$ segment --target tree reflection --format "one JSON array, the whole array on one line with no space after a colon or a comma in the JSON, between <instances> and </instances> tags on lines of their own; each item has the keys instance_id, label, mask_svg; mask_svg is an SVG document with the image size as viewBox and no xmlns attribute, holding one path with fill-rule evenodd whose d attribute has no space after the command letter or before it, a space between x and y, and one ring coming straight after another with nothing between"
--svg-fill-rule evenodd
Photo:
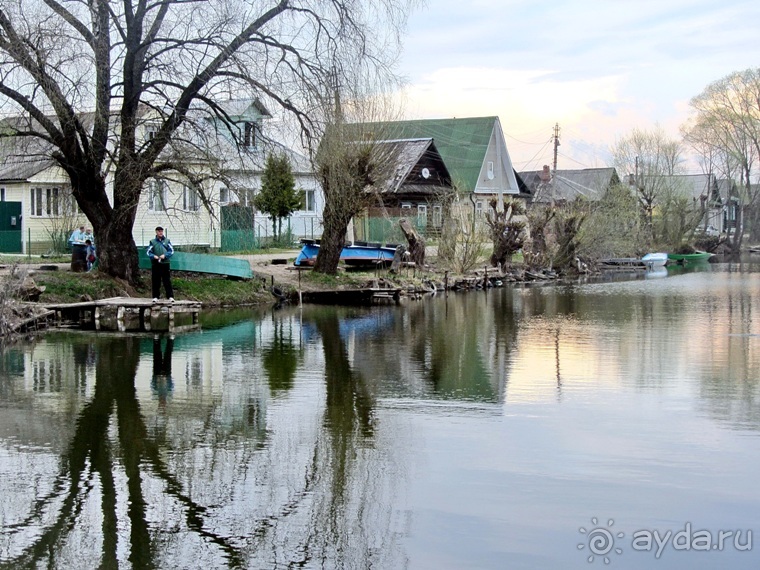
<instances>
[{"instance_id":1,"label":"tree reflection","mask_svg":"<svg viewBox=\"0 0 760 570\"><path fill-rule=\"evenodd\" d=\"M289 391L292 387L299 360L299 351L294 345L293 335L288 327L287 336L285 323L280 319L274 319L274 334L269 345L262 349L262 364L266 371L271 393L276 394Z\"/></svg>"},{"instance_id":2,"label":"tree reflection","mask_svg":"<svg viewBox=\"0 0 760 570\"><path fill-rule=\"evenodd\" d=\"M196 504L182 492L181 486L164 464L157 445L149 438L134 385L135 374L140 357L139 338L100 338L96 344L96 381L92 398L80 411L73 437L63 458L62 468L53 485L53 491L35 502L31 515L16 528L33 527L48 508L60 504L57 517L22 553L7 562L7 567L36 566L47 558L47 565L56 567L56 553L69 533L73 531L90 494L99 487L102 522L102 548L100 566L105 568L118 567L117 548L119 533L117 522L117 499L119 492L113 475L119 471L119 460L126 476L127 514L130 523L129 560L134 568L155 568L155 546L146 515L147 504L143 492L143 471L147 468L166 483L166 491L186 507L187 525L223 548L232 563L240 563L239 553L228 541L205 530L202 518L204 508ZM110 442L109 431L115 411L119 447L115 450ZM97 476L98 485L93 485L93 476Z\"/></svg>"}]
</instances>

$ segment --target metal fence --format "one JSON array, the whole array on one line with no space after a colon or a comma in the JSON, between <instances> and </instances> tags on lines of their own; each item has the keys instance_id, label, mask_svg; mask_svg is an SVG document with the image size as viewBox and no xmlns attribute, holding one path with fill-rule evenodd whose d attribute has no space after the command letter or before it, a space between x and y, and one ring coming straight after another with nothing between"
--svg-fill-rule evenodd
<instances>
[{"instance_id":1,"label":"metal fence","mask_svg":"<svg viewBox=\"0 0 760 570\"><path fill-rule=\"evenodd\" d=\"M420 235L426 236L428 227L427 216L413 216L393 217L387 216L385 217L366 217L355 220L354 231L356 240L371 242L377 242L387 244L393 244L406 243L406 239L400 228L399 221L404 218L411 224Z\"/></svg>"}]
</instances>

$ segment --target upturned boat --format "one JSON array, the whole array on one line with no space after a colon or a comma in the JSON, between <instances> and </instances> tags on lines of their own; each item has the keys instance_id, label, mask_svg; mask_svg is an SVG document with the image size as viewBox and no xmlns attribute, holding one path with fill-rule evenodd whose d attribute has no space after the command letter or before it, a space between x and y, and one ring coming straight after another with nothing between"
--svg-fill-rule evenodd
<instances>
[{"instance_id":1,"label":"upturned boat","mask_svg":"<svg viewBox=\"0 0 760 570\"><path fill-rule=\"evenodd\" d=\"M667 253L659 252L657 253L649 253L643 256L641 260L647 268L651 268L660 267L664 266L667 262L669 257Z\"/></svg>"},{"instance_id":2,"label":"upturned boat","mask_svg":"<svg viewBox=\"0 0 760 570\"><path fill-rule=\"evenodd\" d=\"M387 245L383 246L373 243L356 242L353 244L344 246L339 259L347 265L358 267L373 267L379 265L389 265L393 260L396 251L396 247ZM319 243L313 240L303 240L303 246L301 251L294 262L294 266L313 266L316 260L320 247Z\"/></svg>"}]
</instances>

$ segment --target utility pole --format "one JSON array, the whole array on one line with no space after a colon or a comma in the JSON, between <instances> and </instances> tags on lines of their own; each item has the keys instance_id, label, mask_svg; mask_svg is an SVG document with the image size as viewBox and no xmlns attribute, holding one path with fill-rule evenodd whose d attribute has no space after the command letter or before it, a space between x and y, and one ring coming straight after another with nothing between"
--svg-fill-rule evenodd
<instances>
[{"instance_id":1,"label":"utility pole","mask_svg":"<svg viewBox=\"0 0 760 570\"><path fill-rule=\"evenodd\" d=\"M560 130L558 123L555 123L553 138L553 145L554 143L553 152L553 171L556 172L557 168L558 147L560 146L559 135Z\"/></svg>"},{"instance_id":2,"label":"utility pole","mask_svg":"<svg viewBox=\"0 0 760 570\"><path fill-rule=\"evenodd\" d=\"M552 208L555 204L555 181L557 166L558 147L560 146L559 135L559 128L558 123L555 123L553 135L553 165L551 182L551 202Z\"/></svg>"}]
</instances>

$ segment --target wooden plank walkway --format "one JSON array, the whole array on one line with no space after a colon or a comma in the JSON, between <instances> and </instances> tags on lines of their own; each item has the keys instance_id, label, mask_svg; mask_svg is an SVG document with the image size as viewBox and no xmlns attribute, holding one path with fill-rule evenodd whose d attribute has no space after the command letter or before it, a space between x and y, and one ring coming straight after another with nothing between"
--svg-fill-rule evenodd
<instances>
[{"instance_id":1,"label":"wooden plank walkway","mask_svg":"<svg viewBox=\"0 0 760 570\"><path fill-rule=\"evenodd\" d=\"M108 330L123 332L130 331L164 331L178 332L199 328L199 314L203 304L197 301L179 300L172 302L162 300L153 303L152 299L124 297L116 297L99 300L74 303L46 304L46 308L55 312L59 327L74 323L83 328L93 328L97 331ZM187 324L176 324L176 315L189 316Z\"/></svg>"},{"instance_id":2,"label":"wooden plank walkway","mask_svg":"<svg viewBox=\"0 0 760 570\"><path fill-rule=\"evenodd\" d=\"M305 291L301 292L302 302L307 303L341 305L371 305L375 303L392 301L398 303L400 299L401 289L399 288L392 289L384 288L364 288L362 289L349 289L322 291Z\"/></svg>"}]
</instances>

